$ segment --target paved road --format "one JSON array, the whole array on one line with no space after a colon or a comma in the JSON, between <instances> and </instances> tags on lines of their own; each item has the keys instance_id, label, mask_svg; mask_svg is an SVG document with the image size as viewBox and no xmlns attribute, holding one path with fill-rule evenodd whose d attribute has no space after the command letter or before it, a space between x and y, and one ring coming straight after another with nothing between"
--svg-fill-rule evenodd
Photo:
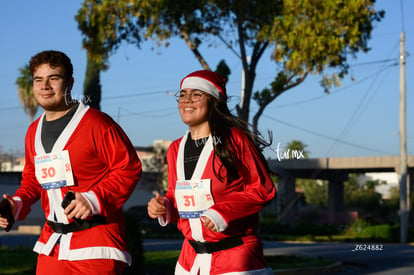
<instances>
[{"instance_id":1,"label":"paved road","mask_svg":"<svg viewBox=\"0 0 414 275\"><path fill-rule=\"evenodd\" d=\"M369 247L355 243L294 243L274 242L266 241L264 244L264 253L267 255L284 255L289 254L321 257L338 261L343 263L341 271L334 273L340 275L357 274L383 275L390 274L410 275L414 274L414 245L372 243ZM4 245L9 246L25 246L32 247L37 239L37 235L27 235L14 232L5 233L4 231L0 231L0 246ZM182 240L178 240L146 239L144 242L144 249L147 251L170 250L181 249Z\"/></svg>"},{"instance_id":2,"label":"paved road","mask_svg":"<svg viewBox=\"0 0 414 275\"><path fill-rule=\"evenodd\" d=\"M374 274L378 275L393 274L414 274L414 246L399 244L387 244L375 243L369 244L347 243L308 243L310 244L298 243L265 242L265 254L269 255L286 254L290 254L310 256L317 256L342 262L342 270L335 274Z\"/></svg>"},{"instance_id":3,"label":"paved road","mask_svg":"<svg viewBox=\"0 0 414 275\"><path fill-rule=\"evenodd\" d=\"M317 257L321 257L338 261L342 263L341 270L335 273L339 275L354 274L369 274L382 275L389 274L414 275L414 246L399 244L387 244L375 243L369 244L345 243L296 243L274 242L266 241L264 244L264 253L267 255L284 255L291 254ZM144 240L144 248L146 251L171 250L180 249L182 241L178 240Z\"/></svg>"}]
</instances>

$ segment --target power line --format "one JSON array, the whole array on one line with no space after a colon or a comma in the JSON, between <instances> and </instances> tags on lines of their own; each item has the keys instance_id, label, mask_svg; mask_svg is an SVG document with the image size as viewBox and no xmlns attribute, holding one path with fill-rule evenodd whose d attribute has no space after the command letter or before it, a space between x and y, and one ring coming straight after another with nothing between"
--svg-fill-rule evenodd
<instances>
[{"instance_id":1,"label":"power line","mask_svg":"<svg viewBox=\"0 0 414 275\"><path fill-rule=\"evenodd\" d=\"M354 125L358 118L366 108L362 108L362 107L365 103L365 107L369 102L367 99L371 92L374 91L373 94L374 94L379 90L377 89L375 90L371 88L375 85L376 80L379 76L379 74L377 74L375 78L372 81L367 92L364 95L362 99L352 114L348 122L338 136L337 140L343 139L350 131L353 123ZM331 144L326 154L328 154L336 144L336 141ZM379 71L381 71L391 67L390 65L386 66L385 67L385 63L380 69ZM393 50L398 46L399 42L398 42L394 48L394 49L390 51L390 55L392 54ZM381 80L383 81L386 79L384 78Z\"/></svg>"},{"instance_id":2,"label":"power line","mask_svg":"<svg viewBox=\"0 0 414 275\"><path fill-rule=\"evenodd\" d=\"M387 67L379 69L379 70L364 78L352 84L345 87L339 88L336 89L329 94L330 95L324 94L308 99L296 101L291 103L279 105L271 106L273 107L268 107L269 109L274 108L279 108L277 109L283 108L300 105L300 104L304 104L318 100L336 94L345 90L347 90L366 81L367 80L371 79L373 77L377 77L379 73L389 69L390 68L398 65L398 62L394 63L396 64L392 64Z\"/></svg>"},{"instance_id":3,"label":"power line","mask_svg":"<svg viewBox=\"0 0 414 275\"><path fill-rule=\"evenodd\" d=\"M357 107L352 114L347 123L343 129L338 136L338 140L344 138L350 131L352 127L358 119L362 114L363 111L367 108L362 106L366 106L370 101L369 96L373 97L373 95L380 89L374 89L372 88L375 83L375 82L379 76L379 74L377 74L377 75L371 83L369 89L368 87L368 91L364 94L362 99L357 106ZM329 153L331 149L335 146L335 143L336 142L332 143L327 152L327 154ZM386 79L382 77L382 81L381 83ZM373 94L370 95L371 91L374 91Z\"/></svg>"},{"instance_id":4,"label":"power line","mask_svg":"<svg viewBox=\"0 0 414 275\"><path fill-rule=\"evenodd\" d=\"M155 110L138 112L134 112L127 109L123 107L122 107L119 109L127 111L129 113L122 115L125 116L140 116L156 118L158 117L162 117L166 116L170 114L174 114L177 112L175 107L173 108L166 108ZM163 114L160 112L166 112L166 111L168 112ZM150 115L151 113L155 113L154 115ZM171 110L174 109L174 112Z\"/></svg>"},{"instance_id":5,"label":"power line","mask_svg":"<svg viewBox=\"0 0 414 275\"><path fill-rule=\"evenodd\" d=\"M311 134L317 136L327 139L332 140L339 143L361 149L374 152L388 155L392 155L392 153L384 151L383 151L373 148L368 147L350 142L338 139L324 134L318 133L314 131L298 126L292 124L275 118L271 117L267 115L263 115L263 117L265 117L268 119L273 121L295 129L303 131Z\"/></svg>"},{"instance_id":6,"label":"power line","mask_svg":"<svg viewBox=\"0 0 414 275\"><path fill-rule=\"evenodd\" d=\"M0 111L7 111L11 110L20 109L23 107L19 106L13 106L11 107L4 107L0 108Z\"/></svg>"},{"instance_id":7,"label":"power line","mask_svg":"<svg viewBox=\"0 0 414 275\"><path fill-rule=\"evenodd\" d=\"M385 63L392 62L396 62L394 63L398 64L398 58L390 58L392 59L387 59L375 61L366 62L362 63L354 64L351 66L350 67L364 66L369 65Z\"/></svg>"},{"instance_id":8,"label":"power line","mask_svg":"<svg viewBox=\"0 0 414 275\"><path fill-rule=\"evenodd\" d=\"M152 95L157 94L165 94L169 95L170 92L167 90L168 91L165 90L161 91L155 91L143 93L134 93L130 94L120 95L104 97L103 96L102 100L110 100L114 99L127 98L136 97Z\"/></svg>"}]
</instances>

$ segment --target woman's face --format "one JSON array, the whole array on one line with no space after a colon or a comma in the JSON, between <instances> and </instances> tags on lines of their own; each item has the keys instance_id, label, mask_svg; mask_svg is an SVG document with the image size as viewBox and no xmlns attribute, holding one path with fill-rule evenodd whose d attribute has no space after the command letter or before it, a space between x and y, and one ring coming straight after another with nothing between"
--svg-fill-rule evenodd
<instances>
[{"instance_id":1,"label":"woman's face","mask_svg":"<svg viewBox=\"0 0 414 275\"><path fill-rule=\"evenodd\" d=\"M195 89L187 88L180 91L179 96L178 108L179 108L180 115L184 123L193 128L204 126L208 126L208 122L209 106L208 108L209 95L206 93Z\"/></svg>"}]
</instances>

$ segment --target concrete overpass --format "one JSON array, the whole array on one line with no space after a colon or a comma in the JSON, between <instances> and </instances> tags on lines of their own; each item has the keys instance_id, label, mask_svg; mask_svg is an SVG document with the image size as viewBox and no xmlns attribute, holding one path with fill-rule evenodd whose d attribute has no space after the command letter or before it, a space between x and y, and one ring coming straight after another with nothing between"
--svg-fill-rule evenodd
<instances>
[{"instance_id":1,"label":"concrete overpass","mask_svg":"<svg viewBox=\"0 0 414 275\"><path fill-rule=\"evenodd\" d=\"M344 210L344 183L348 178L348 174L353 173L382 172L394 172L399 173L400 160L400 156L381 156L377 157L354 157L332 158L302 159L269 160L270 169L279 175L277 207L279 213L283 213L283 222L290 224L294 222L295 216L293 205L295 200L295 179L298 178L328 180L328 206L329 220L333 223L335 213L340 212ZM407 160L408 172L408 180L409 186L413 186L414 182L414 156L408 156Z\"/></svg>"}]
</instances>

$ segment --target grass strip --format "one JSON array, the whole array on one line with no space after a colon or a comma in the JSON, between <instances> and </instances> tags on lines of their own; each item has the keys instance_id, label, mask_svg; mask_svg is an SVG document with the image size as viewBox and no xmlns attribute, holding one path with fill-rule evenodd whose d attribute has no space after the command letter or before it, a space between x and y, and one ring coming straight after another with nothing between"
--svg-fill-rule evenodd
<instances>
[{"instance_id":1,"label":"grass strip","mask_svg":"<svg viewBox=\"0 0 414 275\"><path fill-rule=\"evenodd\" d=\"M31 249L25 248L0 248L0 261L2 264L0 271L0 275L24 275L35 274L35 268L37 256ZM144 267L146 274L173 274L180 251L177 250L167 251L145 252L144 253L145 262ZM265 256L268 265L274 270L283 269L317 267L326 266L332 263L332 261L318 258L293 255L275 255L273 256Z\"/></svg>"},{"instance_id":2,"label":"grass strip","mask_svg":"<svg viewBox=\"0 0 414 275\"><path fill-rule=\"evenodd\" d=\"M37 258L37 254L32 251L32 249L24 248L13 248L2 247L0 250L0 261L1 265L0 272L1 275L6 274L22 275L27 274L35 274L35 267Z\"/></svg>"},{"instance_id":3,"label":"grass strip","mask_svg":"<svg viewBox=\"0 0 414 275\"><path fill-rule=\"evenodd\" d=\"M332 261L315 257L311 257L292 255L273 255L271 256L265 256L268 265L274 270L282 269L299 268L318 267L327 266L333 263ZM145 261L145 270L151 274L154 273L154 274L169 270L173 271L180 252L181 251L175 250L171 251L147 252L144 253Z\"/></svg>"}]
</instances>

